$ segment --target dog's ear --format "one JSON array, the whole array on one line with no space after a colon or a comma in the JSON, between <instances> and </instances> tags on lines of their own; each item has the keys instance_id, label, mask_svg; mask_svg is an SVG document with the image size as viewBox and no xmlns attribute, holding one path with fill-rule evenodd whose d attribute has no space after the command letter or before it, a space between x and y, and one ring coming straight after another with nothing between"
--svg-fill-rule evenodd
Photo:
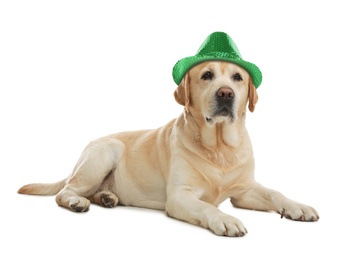
<instances>
[{"instance_id":1,"label":"dog's ear","mask_svg":"<svg viewBox=\"0 0 344 260\"><path fill-rule=\"evenodd\" d=\"M189 111L190 101L190 78L188 73L186 73L186 74L177 88L174 93L175 100L181 105L185 106L185 110L188 114Z\"/></svg>"},{"instance_id":2,"label":"dog's ear","mask_svg":"<svg viewBox=\"0 0 344 260\"><path fill-rule=\"evenodd\" d=\"M250 112L254 112L256 103L257 103L258 99L258 95L256 89L253 84L251 77L249 80L249 90L248 95L249 105L248 105Z\"/></svg>"}]
</instances>

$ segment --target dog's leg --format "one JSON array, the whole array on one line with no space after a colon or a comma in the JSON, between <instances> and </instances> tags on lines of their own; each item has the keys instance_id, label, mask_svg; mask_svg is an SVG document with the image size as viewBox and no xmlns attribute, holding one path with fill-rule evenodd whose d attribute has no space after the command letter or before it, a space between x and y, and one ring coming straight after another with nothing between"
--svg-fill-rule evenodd
<instances>
[{"instance_id":1,"label":"dog's leg","mask_svg":"<svg viewBox=\"0 0 344 260\"><path fill-rule=\"evenodd\" d=\"M93 195L89 198L91 202L107 208L114 208L112 207L118 206L117 205L119 201L118 197L112 192L111 192L113 184L114 184L114 172L113 172L107 176L99 190Z\"/></svg>"},{"instance_id":2,"label":"dog's leg","mask_svg":"<svg viewBox=\"0 0 344 260\"><path fill-rule=\"evenodd\" d=\"M237 207L257 210L266 211L274 211L289 219L303 221L317 221L319 218L317 211L311 207L291 200L287 198L279 192L269 189L268 189L257 183L255 183L249 190L244 193L237 196L231 198L232 204Z\"/></svg>"},{"instance_id":3,"label":"dog's leg","mask_svg":"<svg viewBox=\"0 0 344 260\"><path fill-rule=\"evenodd\" d=\"M113 193L110 191L99 191L90 198L91 202L94 203L95 203L101 206L109 208L113 208L113 207L117 206L119 201L117 196Z\"/></svg>"},{"instance_id":4,"label":"dog's leg","mask_svg":"<svg viewBox=\"0 0 344 260\"><path fill-rule=\"evenodd\" d=\"M123 153L124 147L122 142L107 137L99 139L89 144L85 149L76 165L72 174L67 181L67 183L63 189L57 194L56 199L57 204L76 212L84 212L89 209L90 201L86 198L93 196L91 199L100 204L115 205L118 201L117 197L105 192L105 191L94 196L93 195L97 192L106 178L115 168ZM114 202L109 201L114 199Z\"/></svg>"},{"instance_id":5,"label":"dog's leg","mask_svg":"<svg viewBox=\"0 0 344 260\"><path fill-rule=\"evenodd\" d=\"M218 235L236 237L245 235L247 231L241 222L241 221L220 211L218 208L210 204L200 200L196 194L198 193L190 190L179 190L175 192L168 198L166 204L166 212L168 216L172 217L197 225L208 228Z\"/></svg>"}]
</instances>

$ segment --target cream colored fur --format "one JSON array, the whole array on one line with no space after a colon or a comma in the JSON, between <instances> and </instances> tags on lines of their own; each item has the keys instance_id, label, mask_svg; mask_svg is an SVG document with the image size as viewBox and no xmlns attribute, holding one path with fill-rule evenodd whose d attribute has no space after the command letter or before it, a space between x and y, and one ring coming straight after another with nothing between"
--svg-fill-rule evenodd
<instances>
[{"instance_id":1,"label":"cream colored fur","mask_svg":"<svg viewBox=\"0 0 344 260\"><path fill-rule=\"evenodd\" d=\"M220 203L229 198L236 207L276 212L292 220L311 221L319 220L318 214L313 208L290 200L278 192L265 188L254 180L254 161L251 143L245 125L246 106L253 113L258 99L257 93L247 72L233 63L214 61L202 63L194 67L188 72L175 92L175 100L185 107L184 113L161 128L153 130L118 133L101 138L90 143L85 149L70 176L66 179L55 184L29 184L21 188L18 192L28 194L57 194L56 199L57 204L77 212L83 212L88 210L91 202L107 207L113 207L119 204L163 210L171 217L208 228L218 235L233 236L242 236L247 232L241 221L220 211L217 207ZM233 103L233 117L213 115L216 104L216 93L222 87L231 88L235 95ZM210 80L202 80L202 75L208 71L214 73L214 78ZM242 80L234 80L235 73L241 74Z\"/></svg>"}]
</instances>

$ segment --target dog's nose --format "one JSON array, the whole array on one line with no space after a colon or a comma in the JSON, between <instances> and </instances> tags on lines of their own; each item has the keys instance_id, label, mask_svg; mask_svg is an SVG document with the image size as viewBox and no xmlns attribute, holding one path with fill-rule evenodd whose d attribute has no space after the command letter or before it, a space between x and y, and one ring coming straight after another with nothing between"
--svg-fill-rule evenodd
<instances>
[{"instance_id":1,"label":"dog's nose","mask_svg":"<svg viewBox=\"0 0 344 260\"><path fill-rule=\"evenodd\" d=\"M222 101L228 101L234 98L234 94L235 96L233 89L231 89L231 88L227 86L224 86L220 88L217 92L217 97Z\"/></svg>"}]
</instances>

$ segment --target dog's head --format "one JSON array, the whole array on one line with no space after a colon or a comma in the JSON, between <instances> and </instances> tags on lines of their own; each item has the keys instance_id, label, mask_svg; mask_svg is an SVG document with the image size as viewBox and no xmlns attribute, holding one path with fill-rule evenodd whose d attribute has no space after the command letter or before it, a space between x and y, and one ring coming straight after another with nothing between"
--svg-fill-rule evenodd
<instances>
[{"instance_id":1,"label":"dog's head","mask_svg":"<svg viewBox=\"0 0 344 260\"><path fill-rule=\"evenodd\" d=\"M174 95L177 102L185 107L186 113L190 113L197 117L201 117L208 125L212 125L223 122L233 122L245 113L247 104L250 111L253 112L256 104L258 100L258 96L256 90L248 73L241 67L232 63L221 61L211 61L201 63L195 66L187 72L182 81L175 91Z\"/></svg>"}]
</instances>

